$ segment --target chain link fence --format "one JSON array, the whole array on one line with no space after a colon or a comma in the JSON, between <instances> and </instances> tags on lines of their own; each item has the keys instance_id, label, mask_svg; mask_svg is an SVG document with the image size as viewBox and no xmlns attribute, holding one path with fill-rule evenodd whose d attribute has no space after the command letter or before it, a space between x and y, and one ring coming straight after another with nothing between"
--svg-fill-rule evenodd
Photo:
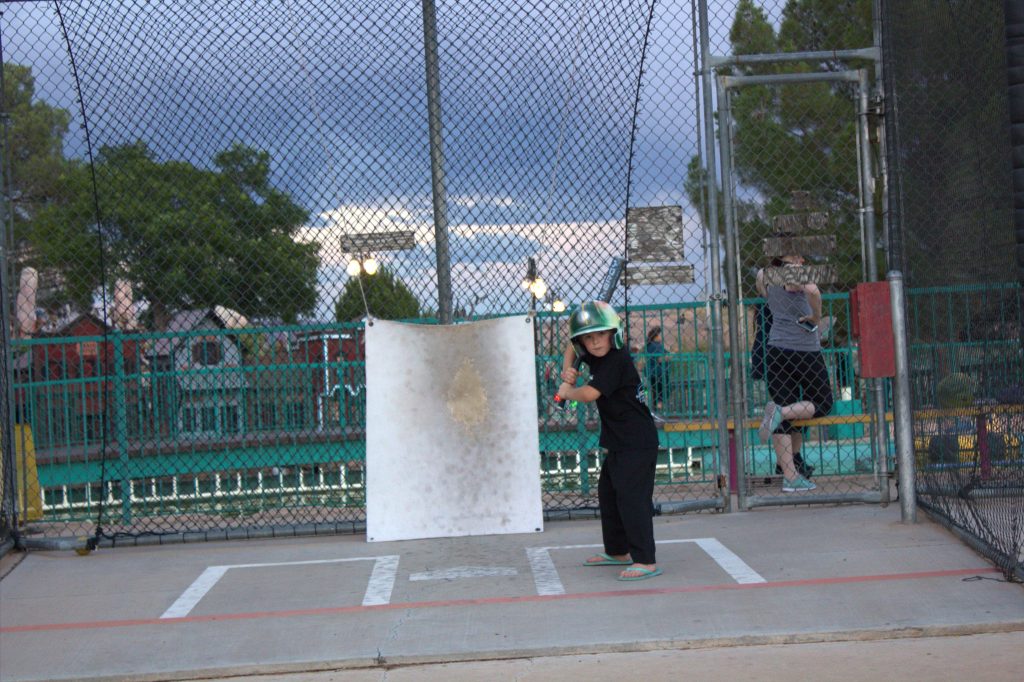
<instances>
[{"instance_id":1,"label":"chain link fence","mask_svg":"<svg viewBox=\"0 0 1024 682\"><path fill-rule=\"evenodd\" d=\"M939 103L897 59L883 105L879 36L914 25L911 4L879 13L872 0L521 2L331 3L291 0L260 5L214 0L188 3L11 2L0 13L4 127L3 291L5 372L3 532L100 537L223 537L361 529L365 519L365 393L363 322L367 316L442 324L525 312L535 316L541 477L547 514L596 514L597 411L552 407L570 308L583 299L606 297L619 311L660 427L662 442L654 504L663 511L729 508L734 493L742 506L890 500L893 467L888 381L861 377L849 292L898 263L909 273L915 368L939 353L967 352L939 321L1010 319L1006 326L984 323L986 382L998 377L995 348L1016 344L1001 331L1019 328L1015 276L994 263L1006 252L982 226L1007 204L962 164L925 162L929 141L916 132ZM995 150L997 105L948 95L979 124L958 141ZM915 370L915 406L924 407L944 376ZM900 189L885 196L886 147L902 161ZM956 298L920 288L981 286L962 312ZM931 49L949 49L942 37L969 25L935 22ZM758 431L770 402L785 420ZM947 140L949 158L979 159ZM969 255L1000 250L984 267ZM947 265L960 279L934 279Z\"/></svg>"},{"instance_id":2,"label":"chain link fence","mask_svg":"<svg viewBox=\"0 0 1024 682\"><path fill-rule=\"evenodd\" d=\"M550 406L552 374L565 344L565 306L606 293L629 322L632 349L644 376L660 377L661 409L677 417L708 416L712 382L706 359L707 240L699 210L684 195L688 164L699 155L694 8L688 3L619 2L525 3L440 3L426 17L419 3L356 2L337 6L296 0L255 7L239 2L146 3L9 2L2 14L8 173L4 262L13 341L6 347L14 390L11 422L34 440L11 455L39 478L36 489L21 497L19 518L30 530L53 534L245 534L272 527L334 531L363 523L365 390L361 324L366 316L434 322L531 312L536 313L542 480L549 512L595 511L599 452L594 411L556 412ZM697 440L666 436L656 504L719 499L717 444L705 435ZM669 209L674 249L647 250L644 267L633 269L625 233L631 208ZM716 9L720 45L732 9ZM655 325L664 329L662 348L645 344Z\"/></svg>"}]
</instances>

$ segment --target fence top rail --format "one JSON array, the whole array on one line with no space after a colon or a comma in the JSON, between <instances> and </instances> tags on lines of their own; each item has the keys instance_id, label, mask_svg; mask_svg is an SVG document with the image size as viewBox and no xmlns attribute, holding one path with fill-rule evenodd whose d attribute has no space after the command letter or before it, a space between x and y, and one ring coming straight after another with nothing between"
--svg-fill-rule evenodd
<instances>
[{"instance_id":1,"label":"fence top rail","mask_svg":"<svg viewBox=\"0 0 1024 682\"><path fill-rule=\"evenodd\" d=\"M809 419L794 420L790 423L796 426L821 426L868 423L872 420L872 414L835 415ZM697 421L676 421L663 423L662 429L667 432L693 432L717 430L719 422L715 420L699 420ZM744 428L753 430L760 426L760 419L749 419L743 421ZM727 421L727 430L735 430L735 421L731 419ZM886 412L886 421L892 421L893 416L891 412Z\"/></svg>"}]
</instances>

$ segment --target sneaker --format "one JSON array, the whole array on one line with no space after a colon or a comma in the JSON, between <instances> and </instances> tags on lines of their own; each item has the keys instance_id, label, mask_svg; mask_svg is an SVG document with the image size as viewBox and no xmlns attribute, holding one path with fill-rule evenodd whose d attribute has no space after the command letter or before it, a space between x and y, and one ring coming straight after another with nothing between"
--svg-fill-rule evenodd
<instances>
[{"instance_id":1,"label":"sneaker","mask_svg":"<svg viewBox=\"0 0 1024 682\"><path fill-rule=\"evenodd\" d=\"M783 480L782 492L792 492L807 491L816 489L817 485L798 474L799 475L793 480L785 478Z\"/></svg>"},{"instance_id":2,"label":"sneaker","mask_svg":"<svg viewBox=\"0 0 1024 682\"><path fill-rule=\"evenodd\" d=\"M758 430L758 435L761 442L766 443L770 440L771 434L780 426L782 419L781 407L773 402L768 402L765 407L764 411L764 415Z\"/></svg>"}]
</instances>

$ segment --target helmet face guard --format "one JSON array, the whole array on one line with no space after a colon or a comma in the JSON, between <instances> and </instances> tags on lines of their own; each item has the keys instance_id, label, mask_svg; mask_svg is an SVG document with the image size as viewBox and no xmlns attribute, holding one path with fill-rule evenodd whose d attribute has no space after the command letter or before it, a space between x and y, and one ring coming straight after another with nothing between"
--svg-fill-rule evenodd
<instances>
[{"instance_id":1,"label":"helmet face guard","mask_svg":"<svg viewBox=\"0 0 1024 682\"><path fill-rule=\"evenodd\" d=\"M578 356L582 356L585 350L579 338L588 333L610 330L615 331L612 341L614 349L621 349L624 345L623 333L621 320L613 307L604 301L590 300L580 304L570 317L570 338Z\"/></svg>"}]
</instances>

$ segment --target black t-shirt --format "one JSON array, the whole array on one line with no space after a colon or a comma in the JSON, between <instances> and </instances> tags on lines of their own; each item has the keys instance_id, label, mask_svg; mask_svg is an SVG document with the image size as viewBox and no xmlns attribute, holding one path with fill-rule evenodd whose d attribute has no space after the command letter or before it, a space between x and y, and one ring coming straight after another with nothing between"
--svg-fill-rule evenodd
<instances>
[{"instance_id":1,"label":"black t-shirt","mask_svg":"<svg viewBox=\"0 0 1024 682\"><path fill-rule=\"evenodd\" d=\"M653 448L658 448L658 436L652 415L646 404L646 391L630 355L625 349L612 349L608 354L599 358L586 353L582 359L589 367L592 374L587 384L600 391L601 395L596 402L601 421L600 445L610 450L623 450Z\"/></svg>"}]
</instances>

